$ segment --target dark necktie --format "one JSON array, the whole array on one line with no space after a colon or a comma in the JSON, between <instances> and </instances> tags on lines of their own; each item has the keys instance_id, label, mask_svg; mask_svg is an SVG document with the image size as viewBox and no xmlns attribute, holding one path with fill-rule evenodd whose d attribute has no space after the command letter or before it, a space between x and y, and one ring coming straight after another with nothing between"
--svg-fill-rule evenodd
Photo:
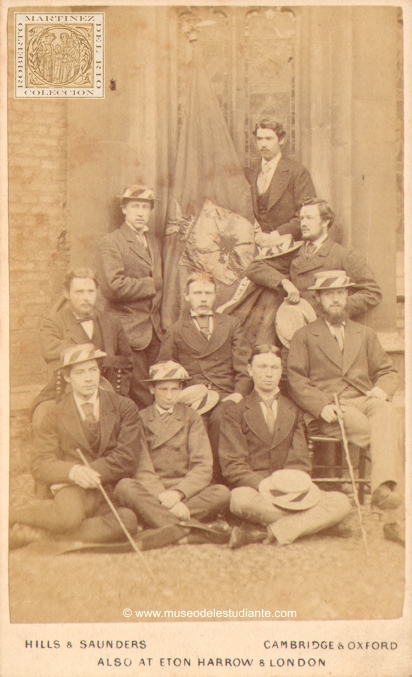
<instances>
[{"instance_id":1,"label":"dark necktie","mask_svg":"<svg viewBox=\"0 0 412 677\"><path fill-rule=\"evenodd\" d=\"M97 438L99 431L99 423L94 415L93 410L94 412L94 407L93 403L88 402L81 405L81 406L85 415L85 423L88 429L93 437Z\"/></svg>"},{"instance_id":2,"label":"dark necktie","mask_svg":"<svg viewBox=\"0 0 412 677\"><path fill-rule=\"evenodd\" d=\"M261 400L267 409L266 421L269 431L270 435L273 436L275 431L276 421L273 411L272 407L273 401L277 398L275 397L273 398L265 399L261 399Z\"/></svg>"},{"instance_id":3,"label":"dark necktie","mask_svg":"<svg viewBox=\"0 0 412 677\"><path fill-rule=\"evenodd\" d=\"M165 411L161 413L158 413L163 424L164 426L170 418L172 414L172 412L170 411Z\"/></svg>"},{"instance_id":4,"label":"dark necktie","mask_svg":"<svg viewBox=\"0 0 412 677\"><path fill-rule=\"evenodd\" d=\"M197 316L196 318L196 322L197 322L200 329L200 333L208 340L210 339L211 333L209 325L209 316Z\"/></svg>"}]
</instances>

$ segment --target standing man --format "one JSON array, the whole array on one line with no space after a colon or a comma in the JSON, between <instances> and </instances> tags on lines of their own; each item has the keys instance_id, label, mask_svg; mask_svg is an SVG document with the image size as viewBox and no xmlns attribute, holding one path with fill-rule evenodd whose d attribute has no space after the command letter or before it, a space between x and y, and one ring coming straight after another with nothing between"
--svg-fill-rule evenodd
<instances>
[{"instance_id":1,"label":"standing man","mask_svg":"<svg viewBox=\"0 0 412 677\"><path fill-rule=\"evenodd\" d=\"M265 118L257 124L253 133L255 137L257 147L262 159L251 168L250 180L255 216L263 231L255 237L258 246L269 247L277 242L278 236L291 233L296 241L300 239L300 226L297 214L303 199L316 196L315 188L309 173L303 165L282 154L282 150L286 141L286 133L282 124L273 118Z\"/></svg>"},{"instance_id":2,"label":"standing man","mask_svg":"<svg viewBox=\"0 0 412 677\"><path fill-rule=\"evenodd\" d=\"M311 467L306 441L303 414L293 402L279 392L279 383L282 367L279 349L274 346L263 344L254 348L250 360L248 369L254 384L254 390L238 404L229 406L221 423L219 453L223 474L232 489L230 506L231 512L245 520L244 524L233 529L228 547L235 548L267 538L281 545L288 545L302 535L308 535L336 524L350 511L350 502L344 494L337 492L322 492L312 485L309 474ZM284 510L272 501L271 490L276 489L275 495L284 494ZM254 528L252 524L264 526L264 530ZM308 503L305 496L310 492L311 499Z\"/></svg>"},{"instance_id":3,"label":"standing man","mask_svg":"<svg viewBox=\"0 0 412 677\"><path fill-rule=\"evenodd\" d=\"M220 401L205 422L208 427L208 431L214 456L214 480L220 483L221 479L218 458L218 441L220 420L223 415L228 402L238 402L251 390L251 382L247 369L247 363L251 350L247 341L242 334L238 320L231 316L215 313L213 309L216 297L216 285L214 279L205 273L194 273L186 280L185 297L188 307L181 320L171 327L163 340L158 360L173 360L184 366L190 377L190 385L202 384L216 393Z\"/></svg>"},{"instance_id":4,"label":"standing man","mask_svg":"<svg viewBox=\"0 0 412 677\"><path fill-rule=\"evenodd\" d=\"M149 187L138 185L133 185L126 188L122 196L121 208L126 220L121 227L105 236L101 241L98 254L98 275L102 292L107 301L107 311L115 316L121 321L133 351L134 366L130 392L130 396L140 408L147 407L153 400L146 383L141 383L147 378L149 366L155 363L158 355L162 334L160 310L162 287L162 274L160 250L156 239L150 231L148 224L156 198Z\"/></svg>"},{"instance_id":5,"label":"standing man","mask_svg":"<svg viewBox=\"0 0 412 677\"><path fill-rule=\"evenodd\" d=\"M50 499L41 501L33 506L20 508L10 512L10 521L13 528L10 535L10 548L19 547L37 539L41 534L36 529L45 530L72 540L97 543L115 542L125 540L124 534L98 488L100 483L108 488L115 485L122 478L132 476L138 467L142 429L136 406L130 400L115 393L99 389L100 365L106 357L105 353L95 348L93 344L84 344L68 348L62 355L62 366L64 378L72 388L56 407L47 413L35 432L32 471L34 478L48 487ZM131 510L121 509L120 514L130 533L135 533L137 528L136 518ZM82 451L90 467L83 465L77 449ZM147 457L146 462L150 471L152 467ZM35 529L26 529L25 525Z\"/></svg>"},{"instance_id":6,"label":"standing man","mask_svg":"<svg viewBox=\"0 0 412 677\"><path fill-rule=\"evenodd\" d=\"M121 504L133 510L148 526L160 528L180 524L182 528L176 531L176 541L188 536L190 542L228 542L230 527L220 520L199 531L194 535L188 531L194 520L209 521L228 509L230 493L226 486L211 484L213 460L209 440L200 415L191 408L178 402L183 382L191 379L184 368L172 361L158 363L150 368L150 388L155 400L148 408L140 412L145 437L156 475L145 472L137 472L134 479L124 479L117 485L116 494Z\"/></svg>"},{"instance_id":7,"label":"standing man","mask_svg":"<svg viewBox=\"0 0 412 677\"><path fill-rule=\"evenodd\" d=\"M91 342L95 348L106 353L106 357L101 361L101 372L115 390L126 396L128 395L133 366L133 354L122 326L116 318L104 312L96 310L98 284L95 271L85 268L79 268L68 271L63 284L63 293L67 303L61 310L43 319L40 328L41 350L43 358L54 369L58 366L61 353L70 346ZM57 395L57 372L55 371L52 380L35 399L31 407L33 425L36 426ZM65 381L61 381L59 390L64 390Z\"/></svg>"},{"instance_id":8,"label":"standing man","mask_svg":"<svg viewBox=\"0 0 412 677\"><path fill-rule=\"evenodd\" d=\"M372 464L372 504L383 510L394 510L402 503L397 488L400 470L400 457L396 413L390 401L398 385L398 376L388 355L384 352L374 331L370 328L351 321L348 317L349 298L348 291L352 284L343 269L316 273L314 286L310 288L315 293L321 309L321 315L317 320L298 330L292 338L288 359L287 375L292 398L305 412L305 419L308 425L316 421L323 435L339 434L338 417L340 412L334 403L334 393L338 396L348 441L362 448L369 447Z\"/></svg>"},{"instance_id":9,"label":"standing man","mask_svg":"<svg viewBox=\"0 0 412 677\"><path fill-rule=\"evenodd\" d=\"M379 304L382 297L381 290L364 258L353 249L346 248L331 239L328 233L334 221L335 215L329 204L324 200L314 198L305 202L300 211L300 217L303 245L292 256L288 254L260 261L256 260L248 267L246 274L255 283L276 291L282 287L287 292L287 301L293 304L299 302L300 297L308 301L319 315L320 309L317 297L312 290L317 272L332 270L343 270L355 285L347 304L347 313L352 319L364 316L366 312Z\"/></svg>"}]
</instances>

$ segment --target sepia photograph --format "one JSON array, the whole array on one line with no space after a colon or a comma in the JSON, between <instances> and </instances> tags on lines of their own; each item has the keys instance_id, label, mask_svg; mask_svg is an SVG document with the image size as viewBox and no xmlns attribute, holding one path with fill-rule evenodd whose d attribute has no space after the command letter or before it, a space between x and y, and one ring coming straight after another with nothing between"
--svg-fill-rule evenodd
<instances>
[{"instance_id":1,"label":"sepia photograph","mask_svg":"<svg viewBox=\"0 0 412 677\"><path fill-rule=\"evenodd\" d=\"M411 677L410 594L405 577L405 518L408 506L406 403L408 265L405 258L407 160L405 103L410 99L408 36L411 20L408 4L174 4L10 4L2 6L4 187L2 254L5 293L2 356L9 369L9 387L3 387L3 585L1 677L94 675L104 674L199 675L307 675Z\"/></svg>"}]
</instances>

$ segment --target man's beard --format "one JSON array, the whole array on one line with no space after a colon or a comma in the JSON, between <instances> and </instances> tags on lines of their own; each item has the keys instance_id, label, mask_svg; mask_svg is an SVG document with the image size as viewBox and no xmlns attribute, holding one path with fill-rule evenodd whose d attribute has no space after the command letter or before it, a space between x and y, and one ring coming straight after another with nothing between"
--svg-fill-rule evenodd
<instances>
[{"instance_id":1,"label":"man's beard","mask_svg":"<svg viewBox=\"0 0 412 677\"><path fill-rule=\"evenodd\" d=\"M321 312L322 316L332 324L340 324L348 318L347 308L343 308L331 308L326 311L323 307Z\"/></svg>"}]
</instances>

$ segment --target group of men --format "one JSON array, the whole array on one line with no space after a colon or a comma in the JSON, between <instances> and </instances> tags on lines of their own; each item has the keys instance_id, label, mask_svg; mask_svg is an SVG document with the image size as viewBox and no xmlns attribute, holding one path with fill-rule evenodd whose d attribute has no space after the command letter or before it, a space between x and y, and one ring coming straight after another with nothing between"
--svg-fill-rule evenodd
<instances>
[{"instance_id":1,"label":"group of men","mask_svg":"<svg viewBox=\"0 0 412 677\"><path fill-rule=\"evenodd\" d=\"M266 343L251 345L237 317L215 312L216 282L201 270L189 275L184 292L186 307L177 323L164 332L161 324L162 270L160 247L148 224L156 200L150 187L135 185L128 187L121 197L124 225L104 237L99 248L97 273L86 268L69 270L64 285L65 306L44 320L40 329L43 355L54 375L32 404L33 440L32 470L40 500L35 504L10 511L10 547L19 547L39 539L50 538L96 544L119 543L126 537L101 490L108 493L123 524L142 550L174 543L228 543L231 548L259 542L287 545L301 536L335 529L352 508L345 492L320 490L312 481L306 432L315 424L322 434L339 434L338 417L342 419L349 441L367 450L371 463L371 503L387 516L384 531L388 537L402 542L396 512L402 502L400 491L400 454L395 413L390 402L397 386L397 373L373 331L358 320L381 301L381 291L365 261L356 251L346 249L329 237L335 216L328 202L316 198L312 179L304 167L281 153L286 136L281 123L267 118L255 127L256 145L262 157L251 176L251 189L256 219L256 257L245 273L254 283L272 291L274 303L304 316L307 303L314 317L277 346ZM106 303L105 311L97 310L99 286Z\"/></svg>"}]
</instances>

